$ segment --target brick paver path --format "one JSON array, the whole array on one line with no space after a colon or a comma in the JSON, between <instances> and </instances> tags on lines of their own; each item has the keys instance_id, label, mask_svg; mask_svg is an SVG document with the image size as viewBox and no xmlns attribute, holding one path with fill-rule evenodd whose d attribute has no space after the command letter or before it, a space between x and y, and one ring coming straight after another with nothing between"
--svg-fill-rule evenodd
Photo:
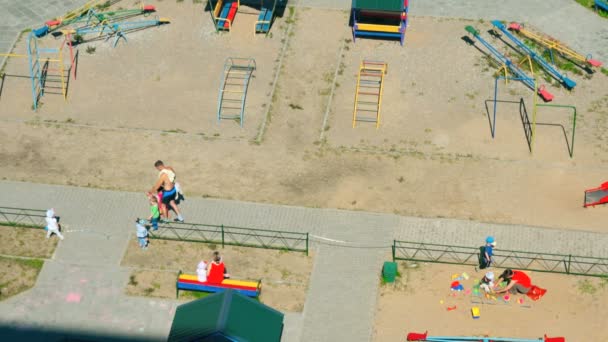
<instances>
[{"instance_id":1,"label":"brick paver path","mask_svg":"<svg viewBox=\"0 0 608 342\"><path fill-rule=\"evenodd\" d=\"M394 239L477 246L489 232L496 236L502 248L608 257L608 234L508 225L485 224L458 220L410 218L393 215L326 209L317 209L189 197L182 206L188 221L194 222L307 232L315 236L312 246L315 259L311 281L303 313L291 313L286 316L284 341L370 341L381 266L390 256L389 244ZM66 239L60 243L53 259L46 262L34 289L0 303L0 324L34 324L40 327L59 327L130 334L162 340L167 336L177 301L127 297L122 293L128 281L129 270L119 266L128 240L133 234L133 218L147 212L147 203L143 194L14 182L0 182L0 206L36 208L55 207L66 227ZM67 302L69 293L81 295L81 302Z\"/></svg>"}]
</instances>

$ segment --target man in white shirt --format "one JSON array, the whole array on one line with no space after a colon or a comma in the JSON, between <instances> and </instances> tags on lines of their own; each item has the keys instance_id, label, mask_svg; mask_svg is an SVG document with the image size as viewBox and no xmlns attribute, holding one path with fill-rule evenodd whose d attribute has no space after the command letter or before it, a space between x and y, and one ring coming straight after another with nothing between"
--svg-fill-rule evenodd
<instances>
[{"instance_id":1,"label":"man in white shirt","mask_svg":"<svg viewBox=\"0 0 608 342\"><path fill-rule=\"evenodd\" d=\"M57 221L57 219L55 215L54 209L49 209L46 213L46 218L45 218L47 226L45 227L47 231L46 237L48 240L52 234L56 234L61 240L65 239L59 230L59 225Z\"/></svg>"}]
</instances>

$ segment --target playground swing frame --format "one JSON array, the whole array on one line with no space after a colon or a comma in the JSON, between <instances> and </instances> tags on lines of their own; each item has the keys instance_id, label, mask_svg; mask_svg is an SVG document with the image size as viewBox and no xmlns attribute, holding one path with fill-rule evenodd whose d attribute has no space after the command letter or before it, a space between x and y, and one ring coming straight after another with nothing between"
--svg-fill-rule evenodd
<instances>
[{"instance_id":1,"label":"playground swing frame","mask_svg":"<svg viewBox=\"0 0 608 342\"><path fill-rule=\"evenodd\" d=\"M59 48L39 48L35 32L31 31L28 36L27 43L27 54L0 54L0 56L4 56L10 58L27 58L28 64L29 77L31 82L32 102L32 108L35 112L39 106L40 99L44 96L47 79L49 77L48 72L53 71L59 72L59 76L61 85L61 94L67 103L67 90L69 82L70 72L76 81L76 70L78 53L75 54L73 48L71 34L66 34ZM69 65L66 69L64 54L64 49L69 46ZM58 54L53 58L40 56L41 53L50 54ZM48 68L51 63L57 63L59 67L55 69ZM67 68L68 73L66 77L65 72Z\"/></svg>"},{"instance_id":2,"label":"playground swing frame","mask_svg":"<svg viewBox=\"0 0 608 342\"><path fill-rule=\"evenodd\" d=\"M520 101L510 101L498 100L498 86L499 80L504 79L506 84L510 80L523 80L523 78L503 76L496 76L495 81L494 97L491 101L493 102L493 120L491 120L491 134L493 139L495 138L496 126L496 116L498 103L519 103L520 111L520 115L530 153L533 153L534 149L534 144L536 136L536 125L558 125L562 127L566 141L570 158L573 158L576 126L577 110L575 106L554 104L538 103L537 96L533 95L533 106L532 123L529 119L523 98L520 98ZM572 132L570 140L568 142L568 137L563 126L558 124L540 123L537 122L537 115L538 107L561 108L569 108L573 110L572 123ZM537 80L531 78L528 80L533 80L535 89L534 90L536 95L537 92Z\"/></svg>"}]
</instances>

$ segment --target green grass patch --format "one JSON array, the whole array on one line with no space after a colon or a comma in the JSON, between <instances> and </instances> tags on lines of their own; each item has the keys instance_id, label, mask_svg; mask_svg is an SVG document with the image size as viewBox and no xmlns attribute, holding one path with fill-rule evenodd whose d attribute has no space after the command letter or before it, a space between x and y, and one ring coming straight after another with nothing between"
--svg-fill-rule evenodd
<instances>
[{"instance_id":1,"label":"green grass patch","mask_svg":"<svg viewBox=\"0 0 608 342\"><path fill-rule=\"evenodd\" d=\"M187 291L181 290L179 294L184 296L182 297L197 299L204 298L208 296L213 294L214 293L195 291Z\"/></svg>"},{"instance_id":2,"label":"green grass patch","mask_svg":"<svg viewBox=\"0 0 608 342\"><path fill-rule=\"evenodd\" d=\"M587 8L595 11L595 4L594 0L574 0L578 3L583 6ZM604 18L608 18L608 12L598 8L596 12L599 16Z\"/></svg>"},{"instance_id":3,"label":"green grass patch","mask_svg":"<svg viewBox=\"0 0 608 342\"><path fill-rule=\"evenodd\" d=\"M98 10L104 10L110 7L112 3L108 0L103 3L98 4L94 7Z\"/></svg>"},{"instance_id":4,"label":"green grass patch","mask_svg":"<svg viewBox=\"0 0 608 342\"><path fill-rule=\"evenodd\" d=\"M0 300L3 300L18 294L31 288L35 285L37 278L44 263L44 261L39 259L24 259L0 256L0 262L5 271L1 274L0 285ZM14 271L6 273L7 268Z\"/></svg>"},{"instance_id":5,"label":"green grass patch","mask_svg":"<svg viewBox=\"0 0 608 342\"><path fill-rule=\"evenodd\" d=\"M0 256L0 259L20 264L24 266L36 269L38 271L40 271L44 263L44 261L39 259L25 259L15 258Z\"/></svg>"},{"instance_id":6,"label":"green grass patch","mask_svg":"<svg viewBox=\"0 0 608 342\"><path fill-rule=\"evenodd\" d=\"M0 222L0 226L11 227L25 228L38 229L42 229L45 227L38 225L29 224L10 222Z\"/></svg>"},{"instance_id":7,"label":"green grass patch","mask_svg":"<svg viewBox=\"0 0 608 342\"><path fill-rule=\"evenodd\" d=\"M592 295L596 293L597 289L591 281L587 279L578 282L578 289L580 293L584 294L588 294Z\"/></svg>"}]
</instances>

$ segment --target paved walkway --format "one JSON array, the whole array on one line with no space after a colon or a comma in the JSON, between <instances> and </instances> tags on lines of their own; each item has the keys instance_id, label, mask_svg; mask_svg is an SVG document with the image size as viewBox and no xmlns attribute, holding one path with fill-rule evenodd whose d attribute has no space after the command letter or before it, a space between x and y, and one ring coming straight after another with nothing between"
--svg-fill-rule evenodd
<instances>
[{"instance_id":1,"label":"paved walkway","mask_svg":"<svg viewBox=\"0 0 608 342\"><path fill-rule=\"evenodd\" d=\"M316 209L199 198L188 198L183 207L187 220L195 222L308 232L316 236L313 248L315 259L311 281L303 313L287 314L283 341L369 341L372 333L381 265L390 255L389 245L394 238L415 241L438 242L449 244L476 245L490 232L496 236L502 248L579 254L608 258L608 234L518 226L485 224L455 220L409 218L393 215L325 209ZM132 219L139 214L147 212L147 204L142 194L14 182L0 182L0 206L39 208L55 207L67 228L66 239L59 244L53 260L47 261L33 289L0 303L0 324L16 325L33 324L41 328L72 329L78 331L114 333L163 340L168 334L175 308L179 303L175 301L128 297L122 293L128 281L129 270L118 266L133 231ZM80 302L68 302L68 294L79 294ZM50 340L45 334L39 341Z\"/></svg>"}]
</instances>

